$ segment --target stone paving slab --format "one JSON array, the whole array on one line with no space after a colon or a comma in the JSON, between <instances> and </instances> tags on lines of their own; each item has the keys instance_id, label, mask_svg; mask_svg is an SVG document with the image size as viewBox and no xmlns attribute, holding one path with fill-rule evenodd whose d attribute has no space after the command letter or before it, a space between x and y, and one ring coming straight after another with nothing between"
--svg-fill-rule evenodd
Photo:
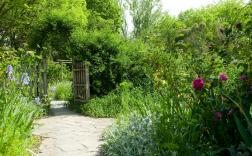
<instances>
[{"instance_id":1,"label":"stone paving slab","mask_svg":"<svg viewBox=\"0 0 252 156\"><path fill-rule=\"evenodd\" d=\"M99 151L99 147L103 142L101 137L103 132L106 127L112 124L113 120L111 119L99 119L87 117L83 116L71 111L67 110L64 106L65 102L53 101L51 108L51 114L53 115L43 119L38 120L37 122L40 126L34 130L33 134L41 136L44 138L40 147L39 150L38 156L97 156L101 155Z\"/></svg>"}]
</instances>

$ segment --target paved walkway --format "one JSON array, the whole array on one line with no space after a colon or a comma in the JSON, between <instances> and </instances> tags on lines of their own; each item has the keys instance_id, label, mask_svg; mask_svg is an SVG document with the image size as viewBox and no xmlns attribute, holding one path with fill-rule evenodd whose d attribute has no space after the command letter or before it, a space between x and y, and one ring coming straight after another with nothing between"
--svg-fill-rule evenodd
<instances>
[{"instance_id":1,"label":"paved walkway","mask_svg":"<svg viewBox=\"0 0 252 156\"><path fill-rule=\"evenodd\" d=\"M64 102L56 101L52 101L51 111L50 109L52 115L49 117L44 119L40 119L37 123L41 126L34 131L34 134L41 136L44 138L40 147L40 152L37 156L99 156L99 147L103 142L101 138L103 131L106 127L112 123L112 119L96 119L82 116L78 114L68 110L64 106Z\"/></svg>"}]
</instances>

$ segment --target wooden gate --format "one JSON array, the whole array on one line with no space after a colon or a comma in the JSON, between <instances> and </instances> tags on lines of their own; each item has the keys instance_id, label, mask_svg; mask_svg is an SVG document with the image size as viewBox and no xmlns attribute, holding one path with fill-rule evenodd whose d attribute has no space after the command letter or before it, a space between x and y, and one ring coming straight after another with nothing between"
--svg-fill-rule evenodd
<instances>
[{"instance_id":1,"label":"wooden gate","mask_svg":"<svg viewBox=\"0 0 252 156\"><path fill-rule=\"evenodd\" d=\"M89 74L89 67L87 63L83 62L79 62L73 59L72 67L73 73L73 85L74 101L81 102L85 102L89 99L90 95L90 91Z\"/></svg>"}]
</instances>

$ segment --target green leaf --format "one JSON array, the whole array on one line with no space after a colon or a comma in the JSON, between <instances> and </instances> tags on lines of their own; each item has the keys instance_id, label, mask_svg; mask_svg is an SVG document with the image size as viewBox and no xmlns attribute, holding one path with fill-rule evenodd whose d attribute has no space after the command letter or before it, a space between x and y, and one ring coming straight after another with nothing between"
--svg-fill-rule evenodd
<instances>
[{"instance_id":1,"label":"green leaf","mask_svg":"<svg viewBox=\"0 0 252 156\"><path fill-rule=\"evenodd\" d=\"M234 116L235 122L239 131L240 134L243 140L247 146L251 146L252 144L252 136L251 136L247 133L246 129L242 124L239 118L235 115Z\"/></svg>"}]
</instances>

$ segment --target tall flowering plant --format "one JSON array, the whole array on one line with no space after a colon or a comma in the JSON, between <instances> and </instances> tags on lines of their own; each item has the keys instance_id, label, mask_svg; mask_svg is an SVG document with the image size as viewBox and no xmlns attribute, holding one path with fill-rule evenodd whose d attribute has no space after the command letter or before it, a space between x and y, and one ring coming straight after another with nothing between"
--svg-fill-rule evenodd
<instances>
[{"instance_id":1,"label":"tall flowering plant","mask_svg":"<svg viewBox=\"0 0 252 156\"><path fill-rule=\"evenodd\" d=\"M232 145L236 145L240 142L244 142L248 147L252 145L252 118L250 113L252 101L252 92L251 79L250 75L248 71L242 73L240 77L237 77L232 81L237 83L236 85L236 89L230 92L227 89L227 85L228 87L230 82L228 73L222 72L214 78L202 77L195 78L193 81L193 88L195 97L198 101L197 106L193 108L192 114L201 123L199 127L202 132L201 141L210 143L212 145L216 145L216 147L228 147Z\"/></svg>"}]
</instances>

